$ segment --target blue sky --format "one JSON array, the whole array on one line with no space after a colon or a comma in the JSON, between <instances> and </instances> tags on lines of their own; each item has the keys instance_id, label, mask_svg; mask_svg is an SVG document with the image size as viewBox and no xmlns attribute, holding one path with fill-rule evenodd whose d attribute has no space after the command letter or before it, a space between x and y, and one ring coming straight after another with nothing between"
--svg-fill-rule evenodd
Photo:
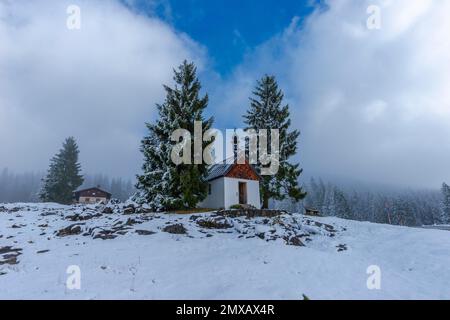
<instances>
[{"instance_id":1,"label":"blue sky","mask_svg":"<svg viewBox=\"0 0 450 320\"><path fill-rule=\"evenodd\" d=\"M304 18L313 11L312 1L308 0L298 1L285 1L267 0L216 0L212 1L204 0L160 0L156 2L147 0L137 0L134 6L143 12L156 15L173 26L177 30L188 34L192 39L206 47L214 68L218 72L222 75L228 75L235 66L242 62L244 56L258 46L284 30L290 23L294 17Z\"/></svg>"}]
</instances>

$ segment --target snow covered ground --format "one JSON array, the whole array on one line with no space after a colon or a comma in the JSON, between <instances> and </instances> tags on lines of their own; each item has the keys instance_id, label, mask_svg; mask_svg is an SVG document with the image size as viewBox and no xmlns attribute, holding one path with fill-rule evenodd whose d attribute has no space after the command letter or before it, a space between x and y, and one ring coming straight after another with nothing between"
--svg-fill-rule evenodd
<instances>
[{"instance_id":1,"label":"snow covered ground","mask_svg":"<svg viewBox=\"0 0 450 320\"><path fill-rule=\"evenodd\" d=\"M400 227L330 218L310 218L297 214L271 218L220 217L212 218L210 213L190 215L135 213L125 215L119 212L105 213L93 207L73 206L69 207L52 204L0 204L0 299L111 299L302 299L303 293L311 299L450 299L450 231ZM381 289L367 289L367 268L372 265L380 266L381 273ZM67 268L72 265L80 266L81 289L67 289ZM186 230L187 234L172 234L166 227L181 223ZM171 231L180 231L179 225Z\"/></svg>"}]
</instances>

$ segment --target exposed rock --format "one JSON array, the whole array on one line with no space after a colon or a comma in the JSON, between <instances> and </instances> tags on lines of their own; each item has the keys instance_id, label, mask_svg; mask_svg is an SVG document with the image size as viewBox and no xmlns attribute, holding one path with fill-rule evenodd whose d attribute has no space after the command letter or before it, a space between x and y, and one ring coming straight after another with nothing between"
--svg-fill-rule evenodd
<instances>
[{"instance_id":1,"label":"exposed rock","mask_svg":"<svg viewBox=\"0 0 450 320\"><path fill-rule=\"evenodd\" d=\"M124 225L131 226L135 224L138 224L141 223L136 220L131 218L128 218Z\"/></svg>"},{"instance_id":2,"label":"exposed rock","mask_svg":"<svg viewBox=\"0 0 450 320\"><path fill-rule=\"evenodd\" d=\"M121 203L121 201L119 199L113 198L111 200L110 198L109 204L112 205L117 205Z\"/></svg>"},{"instance_id":3,"label":"exposed rock","mask_svg":"<svg viewBox=\"0 0 450 320\"><path fill-rule=\"evenodd\" d=\"M133 207L135 206L131 204L123 208L123 214L125 215L134 214L136 211L135 207Z\"/></svg>"},{"instance_id":4,"label":"exposed rock","mask_svg":"<svg viewBox=\"0 0 450 320\"><path fill-rule=\"evenodd\" d=\"M201 219L196 221L196 222L200 227L210 229L225 229L233 227L227 221L223 219L223 222L218 219L210 218L212 219Z\"/></svg>"},{"instance_id":5,"label":"exposed rock","mask_svg":"<svg viewBox=\"0 0 450 320\"><path fill-rule=\"evenodd\" d=\"M174 224L166 226L162 230L165 232L173 234L186 234L187 232L187 231L183 224Z\"/></svg>"},{"instance_id":6,"label":"exposed rock","mask_svg":"<svg viewBox=\"0 0 450 320\"><path fill-rule=\"evenodd\" d=\"M46 211L48 212L43 212L39 215L44 216L50 216L57 215L57 214L56 212Z\"/></svg>"},{"instance_id":7,"label":"exposed rock","mask_svg":"<svg viewBox=\"0 0 450 320\"><path fill-rule=\"evenodd\" d=\"M258 238L263 239L265 239L265 233L262 232L260 233L255 234Z\"/></svg>"},{"instance_id":8,"label":"exposed rock","mask_svg":"<svg viewBox=\"0 0 450 320\"><path fill-rule=\"evenodd\" d=\"M298 236L293 236L289 238L286 241L288 245L299 246L305 246L301 240Z\"/></svg>"},{"instance_id":9,"label":"exposed rock","mask_svg":"<svg viewBox=\"0 0 450 320\"><path fill-rule=\"evenodd\" d=\"M193 215L188 219L191 221L195 221L202 216L197 215Z\"/></svg>"},{"instance_id":10,"label":"exposed rock","mask_svg":"<svg viewBox=\"0 0 450 320\"><path fill-rule=\"evenodd\" d=\"M81 224L74 224L59 230L56 234L56 236L61 237L73 235L77 235L81 233L82 231Z\"/></svg>"},{"instance_id":11,"label":"exposed rock","mask_svg":"<svg viewBox=\"0 0 450 320\"><path fill-rule=\"evenodd\" d=\"M101 215L100 213L94 214L79 214L77 213L73 215L66 216L66 220L67 219L71 221L84 221L89 220L96 217L101 217Z\"/></svg>"},{"instance_id":12,"label":"exposed rock","mask_svg":"<svg viewBox=\"0 0 450 320\"><path fill-rule=\"evenodd\" d=\"M2 254L14 252L18 253L19 252L23 250L19 248L13 248L10 246L6 246L4 247L0 247L0 254Z\"/></svg>"},{"instance_id":13,"label":"exposed rock","mask_svg":"<svg viewBox=\"0 0 450 320\"><path fill-rule=\"evenodd\" d=\"M7 246L5 247L0 247L0 255L2 255L2 259L0 259L0 265L6 264L13 265L18 264L18 262L17 257L23 253L21 253L22 249L18 248L12 248L11 246Z\"/></svg>"},{"instance_id":14,"label":"exposed rock","mask_svg":"<svg viewBox=\"0 0 450 320\"><path fill-rule=\"evenodd\" d=\"M51 250L41 250L39 251L35 252L38 254L49 252Z\"/></svg>"},{"instance_id":15,"label":"exposed rock","mask_svg":"<svg viewBox=\"0 0 450 320\"><path fill-rule=\"evenodd\" d=\"M108 206L106 206L102 211L102 213L107 214L112 214L114 212L112 207Z\"/></svg>"},{"instance_id":16,"label":"exposed rock","mask_svg":"<svg viewBox=\"0 0 450 320\"><path fill-rule=\"evenodd\" d=\"M135 232L139 235L150 235L155 234L155 232L147 230L135 230Z\"/></svg>"},{"instance_id":17,"label":"exposed rock","mask_svg":"<svg viewBox=\"0 0 450 320\"><path fill-rule=\"evenodd\" d=\"M112 230L101 230L94 235L93 239L100 239L104 240L113 239L117 237L118 236L114 234Z\"/></svg>"},{"instance_id":18,"label":"exposed rock","mask_svg":"<svg viewBox=\"0 0 450 320\"><path fill-rule=\"evenodd\" d=\"M6 264L13 265L18 264L17 257L19 255L11 254L7 254L3 256L3 260L0 260L0 265Z\"/></svg>"},{"instance_id":19,"label":"exposed rock","mask_svg":"<svg viewBox=\"0 0 450 320\"><path fill-rule=\"evenodd\" d=\"M136 214L137 213L145 214L154 213L152 212L154 211L149 208L143 207L139 207L135 209Z\"/></svg>"},{"instance_id":20,"label":"exposed rock","mask_svg":"<svg viewBox=\"0 0 450 320\"><path fill-rule=\"evenodd\" d=\"M256 207L252 205L248 204L235 204L230 207L230 209L256 209Z\"/></svg>"}]
</instances>

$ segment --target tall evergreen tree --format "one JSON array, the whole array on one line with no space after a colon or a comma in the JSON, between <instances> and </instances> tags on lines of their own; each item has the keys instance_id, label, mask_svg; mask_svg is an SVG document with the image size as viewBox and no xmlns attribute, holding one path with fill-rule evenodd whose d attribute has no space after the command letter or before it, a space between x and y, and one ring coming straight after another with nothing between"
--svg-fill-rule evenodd
<instances>
[{"instance_id":1,"label":"tall evergreen tree","mask_svg":"<svg viewBox=\"0 0 450 320\"><path fill-rule=\"evenodd\" d=\"M156 210L163 210L193 208L207 196L207 184L205 180L209 169L206 164L177 164L172 163L171 155L172 149L176 142L171 141L171 134L178 129L186 129L192 134L194 130L194 121L202 121L202 134L212 126L213 118L205 120L203 113L208 103L208 95L200 97L201 86L196 74L195 64L184 61L178 70L174 70L175 87L164 86L166 93L164 104L158 104L159 118L155 124L146 123L149 133L141 142L141 150L144 156L143 173L137 177L138 181L136 186L137 190L134 200L140 203L145 203ZM206 148L206 141L202 146Z\"/></svg>"},{"instance_id":2,"label":"tall evergreen tree","mask_svg":"<svg viewBox=\"0 0 450 320\"><path fill-rule=\"evenodd\" d=\"M244 121L248 129L269 129L279 129L279 144L280 142L279 169L275 175L268 175L262 176L261 191L263 207L267 208L269 203L269 199L282 200L288 197L298 201L304 198L306 194L299 185L298 179L303 170L299 168L299 164L292 164L287 160L297 153L297 142L300 132L296 130L288 130L291 124L289 106L283 104L284 94L278 87L275 77L266 75L261 80L257 81L257 85L250 100L251 102L249 109L244 117ZM262 170L259 161L255 166L258 171ZM270 133L268 136L270 142Z\"/></svg>"},{"instance_id":3,"label":"tall evergreen tree","mask_svg":"<svg viewBox=\"0 0 450 320\"><path fill-rule=\"evenodd\" d=\"M45 202L55 202L63 204L70 204L73 199L73 193L83 182L83 178L80 174L81 166L78 162L79 149L75 140L73 137L69 137L64 141L62 148L51 160L48 172L46 176L43 180L43 186L40 193L41 200Z\"/></svg>"},{"instance_id":4,"label":"tall evergreen tree","mask_svg":"<svg viewBox=\"0 0 450 320\"><path fill-rule=\"evenodd\" d=\"M440 223L445 224L450 223L450 187L445 183L444 182L441 189L442 195L441 208Z\"/></svg>"}]
</instances>

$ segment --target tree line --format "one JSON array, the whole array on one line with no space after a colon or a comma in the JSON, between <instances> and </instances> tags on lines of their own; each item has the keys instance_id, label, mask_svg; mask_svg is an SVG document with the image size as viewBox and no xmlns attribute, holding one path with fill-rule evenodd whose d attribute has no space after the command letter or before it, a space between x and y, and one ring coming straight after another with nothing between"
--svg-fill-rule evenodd
<instances>
[{"instance_id":1,"label":"tree line","mask_svg":"<svg viewBox=\"0 0 450 320\"><path fill-rule=\"evenodd\" d=\"M44 175L43 173L27 172L29 173L21 173L19 174L11 172L8 168L3 168L0 174L0 203L27 202L35 202L39 201L39 195L38 195L40 188L42 179Z\"/></svg>"},{"instance_id":2,"label":"tree line","mask_svg":"<svg viewBox=\"0 0 450 320\"><path fill-rule=\"evenodd\" d=\"M144 157L141 174L137 175L136 184L118 179L112 179L99 175L92 177L81 175L81 166L78 161L79 149L74 137L67 138L61 149L51 160L47 174L43 177L37 174L12 175L4 170L0 179L0 201L33 201L38 200L71 204L74 191L82 186L101 186L112 193L114 197L124 201L132 195L132 200L158 211L195 208L207 195L207 183L208 165L204 163L198 164L175 164L171 158L172 147L177 143L170 138L176 129L185 129L193 133L195 121L202 122L202 135L213 126L214 118L205 118L204 113L208 105L208 95L200 95L201 85L196 73L195 64L184 61L174 72L174 86L164 85L166 96L162 103L156 105L159 116L155 122L146 124L149 133L142 139L140 149ZM265 209L275 202L277 207L301 212L305 206L316 208L325 216L336 216L341 218L409 226L450 223L450 187L444 183L440 191L375 192L368 190L347 191L334 184L312 179L309 183L301 184L299 180L302 170L299 165L291 162L290 158L296 154L299 131L290 129L291 124L289 106L283 103L284 96L274 76L266 75L256 82L256 86L249 99L248 109L242 117L247 129L279 129L280 137L279 171L274 175L263 176L260 185L261 203ZM261 172L262 163L254 164L256 171Z\"/></svg>"},{"instance_id":3,"label":"tree line","mask_svg":"<svg viewBox=\"0 0 450 320\"><path fill-rule=\"evenodd\" d=\"M15 173L6 168L0 170L0 203L31 202L36 202L40 201L39 195L42 185L42 180L46 174L39 172ZM80 189L95 186L99 186L112 194L112 197L119 200L124 201L130 198L135 191L134 185L130 179L118 178L112 178L103 174L83 174L84 180L83 184L79 187Z\"/></svg>"},{"instance_id":4,"label":"tree line","mask_svg":"<svg viewBox=\"0 0 450 320\"><path fill-rule=\"evenodd\" d=\"M396 225L411 226L450 224L450 188L445 182L440 190L396 190L390 189L374 191L369 188L359 187L354 189L350 187L345 188L330 182L325 182L321 179L312 178L304 186L309 195L299 204L287 201L276 203L276 206L290 211L301 212L306 208L313 208L319 210L322 216L334 216L346 219Z\"/></svg>"}]
</instances>

